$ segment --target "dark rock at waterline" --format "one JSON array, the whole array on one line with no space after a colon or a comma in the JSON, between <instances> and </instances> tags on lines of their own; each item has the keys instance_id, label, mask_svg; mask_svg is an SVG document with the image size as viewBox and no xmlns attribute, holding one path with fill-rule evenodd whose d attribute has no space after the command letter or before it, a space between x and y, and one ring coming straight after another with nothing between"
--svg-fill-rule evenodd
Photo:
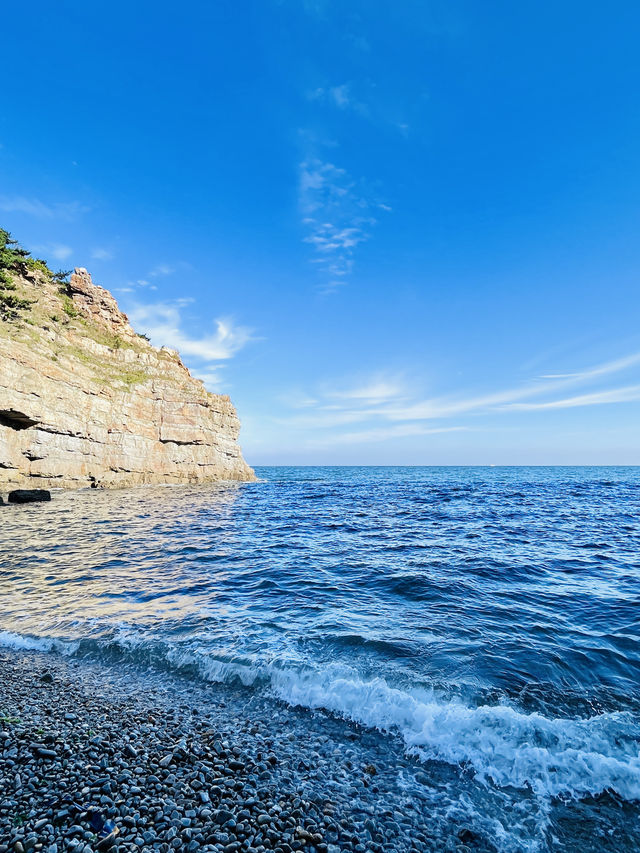
<instances>
[{"instance_id":1,"label":"dark rock at waterline","mask_svg":"<svg viewBox=\"0 0 640 853\"><path fill-rule=\"evenodd\" d=\"M40 489L20 489L9 492L8 501L10 503L26 503L44 501L51 501L51 494L48 490Z\"/></svg>"},{"instance_id":2,"label":"dark rock at waterline","mask_svg":"<svg viewBox=\"0 0 640 853\"><path fill-rule=\"evenodd\" d=\"M110 834L98 841L96 848L99 851L107 850L111 848L115 845L117 838L117 831L110 832Z\"/></svg>"},{"instance_id":3,"label":"dark rock at waterline","mask_svg":"<svg viewBox=\"0 0 640 853\"><path fill-rule=\"evenodd\" d=\"M458 837L461 842L465 844L468 844L479 841L480 837L476 832L467 827L463 827L458 833Z\"/></svg>"}]
</instances>

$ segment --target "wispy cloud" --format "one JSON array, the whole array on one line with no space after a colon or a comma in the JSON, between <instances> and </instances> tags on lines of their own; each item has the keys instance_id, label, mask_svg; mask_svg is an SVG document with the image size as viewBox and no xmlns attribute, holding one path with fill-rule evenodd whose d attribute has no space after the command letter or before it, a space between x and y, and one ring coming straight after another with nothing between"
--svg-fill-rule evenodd
<instances>
[{"instance_id":1,"label":"wispy cloud","mask_svg":"<svg viewBox=\"0 0 640 853\"><path fill-rule=\"evenodd\" d=\"M378 206L346 171L332 163L315 157L310 157L301 162L299 168L299 203L307 236L303 239L314 247L314 261L321 271L323 278L323 290L329 292L341 285L352 270L354 251L358 245L368 240L376 220L371 212Z\"/></svg>"},{"instance_id":2,"label":"wispy cloud","mask_svg":"<svg viewBox=\"0 0 640 853\"><path fill-rule=\"evenodd\" d=\"M347 108L352 102L352 98L348 84L342 84L342 85L331 87L329 90L329 94L336 106L342 109Z\"/></svg>"},{"instance_id":3,"label":"wispy cloud","mask_svg":"<svg viewBox=\"0 0 640 853\"><path fill-rule=\"evenodd\" d=\"M481 415L508 416L509 412L544 411L574 407L619 404L640 401L640 383L629 384L619 387L602 387L603 379L616 374L631 373L640 363L640 353L633 353L623 357L569 373L559 373L531 379L515 385L481 394L451 394L444 396L422 397L401 377L379 374L349 386L338 383L324 383L312 392L299 391L289 399L289 416L279 419L283 426L329 443L374 442L397 438L458 431L470 428L471 416L476 424ZM595 386L589 392L568 394L569 390L588 384ZM442 426L434 425L433 421L445 421Z\"/></svg>"},{"instance_id":4,"label":"wispy cloud","mask_svg":"<svg viewBox=\"0 0 640 853\"><path fill-rule=\"evenodd\" d=\"M357 444L375 442L384 442L401 438L456 432L468 431L468 427L459 426L439 427L430 428L416 424L398 425L385 428L378 428L342 433L330 439L330 444Z\"/></svg>"},{"instance_id":5,"label":"wispy cloud","mask_svg":"<svg viewBox=\"0 0 640 853\"><path fill-rule=\"evenodd\" d=\"M219 318L214 321L214 329L211 334L198 337L191 336L184 330L181 312L184 302L164 302L136 306L128 313L133 323L145 328L146 333L157 346L165 345L179 350L182 354L209 361L229 359L253 338L252 330L242 326L236 326L230 318Z\"/></svg>"},{"instance_id":6,"label":"wispy cloud","mask_svg":"<svg viewBox=\"0 0 640 853\"><path fill-rule=\"evenodd\" d=\"M327 393L330 398L341 400L353 400L362 401L370 403L380 403L396 399L405 393L404 386L397 380L390 379L379 376L374 376L370 380L363 384L344 390L333 390Z\"/></svg>"},{"instance_id":7,"label":"wispy cloud","mask_svg":"<svg viewBox=\"0 0 640 853\"><path fill-rule=\"evenodd\" d=\"M592 395L539 402L520 402L546 395L553 395L577 385L590 383L609 375L625 371L640 364L640 353L633 353L622 358L607 361L585 369L569 373L548 374L542 377L526 381L516 386L482 395L461 396L453 395L419 401L405 405L388 407L383 415L393 420L416 420L442 418L470 413L512 409L562 408L568 405L567 400L586 400L582 404L574 401L573 405L593 405L611 402L626 402L629 398L615 399L615 389L600 389Z\"/></svg>"},{"instance_id":8,"label":"wispy cloud","mask_svg":"<svg viewBox=\"0 0 640 853\"><path fill-rule=\"evenodd\" d=\"M544 375L542 379L573 379L586 380L617 372L640 363L640 353L634 353L622 358L609 361L581 370L567 373L551 374Z\"/></svg>"},{"instance_id":9,"label":"wispy cloud","mask_svg":"<svg viewBox=\"0 0 640 853\"><path fill-rule=\"evenodd\" d=\"M113 259L113 253L107 249L103 247L97 247L91 250L91 255L92 259L100 260L105 261Z\"/></svg>"},{"instance_id":10,"label":"wispy cloud","mask_svg":"<svg viewBox=\"0 0 640 853\"><path fill-rule=\"evenodd\" d=\"M360 79L334 83L325 82L306 91L306 97L309 102L314 103L325 110L339 113L348 113L369 123L375 128L393 129L406 139L411 131L409 116L415 117L420 110L424 96L410 100L405 93L382 86L370 79ZM330 112L325 117L331 120Z\"/></svg>"},{"instance_id":11,"label":"wispy cloud","mask_svg":"<svg viewBox=\"0 0 640 853\"><path fill-rule=\"evenodd\" d=\"M172 274L176 271L176 267L165 263L160 263L153 268L149 271L148 276L153 278L158 277L163 277L168 276Z\"/></svg>"},{"instance_id":12,"label":"wispy cloud","mask_svg":"<svg viewBox=\"0 0 640 853\"><path fill-rule=\"evenodd\" d=\"M19 196L0 196L0 211L10 213L21 213L39 218L45 218L49 219L58 218L69 220L89 211L89 207L77 201L62 203L47 203L38 198Z\"/></svg>"},{"instance_id":13,"label":"wispy cloud","mask_svg":"<svg viewBox=\"0 0 640 853\"><path fill-rule=\"evenodd\" d=\"M127 284L132 291L138 288L147 288L153 291L158 290L157 285L150 283L147 279L141 278L133 281L129 281Z\"/></svg>"},{"instance_id":14,"label":"wispy cloud","mask_svg":"<svg viewBox=\"0 0 640 853\"><path fill-rule=\"evenodd\" d=\"M298 413L291 415L279 415L274 419L279 423L302 431L315 430L326 430L362 422L368 419L368 412L354 408L342 410L333 409L321 404L303 414Z\"/></svg>"},{"instance_id":15,"label":"wispy cloud","mask_svg":"<svg viewBox=\"0 0 640 853\"><path fill-rule=\"evenodd\" d=\"M354 96L352 83L343 83L339 85L327 86L320 86L312 90L308 95L309 100L322 102L335 107L340 110L351 110L363 116L368 116L368 110L365 104Z\"/></svg>"},{"instance_id":16,"label":"wispy cloud","mask_svg":"<svg viewBox=\"0 0 640 853\"><path fill-rule=\"evenodd\" d=\"M183 261L179 261L174 263L160 262L155 265L142 277L128 281L127 286L133 290L141 288L153 291L158 290L158 286L155 282L159 279L166 278L178 272L185 272L191 269L191 265L187 262ZM99 255L100 259L107 259L113 256L106 250L93 250L98 251L106 252L106 255ZM93 257L99 257L95 253Z\"/></svg>"},{"instance_id":17,"label":"wispy cloud","mask_svg":"<svg viewBox=\"0 0 640 853\"><path fill-rule=\"evenodd\" d=\"M57 260L64 261L72 255L73 251L71 247L61 244L56 244L51 251L51 255Z\"/></svg>"},{"instance_id":18,"label":"wispy cloud","mask_svg":"<svg viewBox=\"0 0 640 853\"><path fill-rule=\"evenodd\" d=\"M192 375L196 378L201 380L208 389L213 390L219 390L223 383L222 371L221 367L214 367L210 365L204 368L196 367L192 368Z\"/></svg>"},{"instance_id":19,"label":"wispy cloud","mask_svg":"<svg viewBox=\"0 0 640 853\"><path fill-rule=\"evenodd\" d=\"M33 247L33 251L47 259L52 258L61 262L67 260L73 253L73 249L67 245L59 243L53 243L49 244L39 245Z\"/></svg>"},{"instance_id":20,"label":"wispy cloud","mask_svg":"<svg viewBox=\"0 0 640 853\"><path fill-rule=\"evenodd\" d=\"M514 410L527 411L559 409L637 401L640 400L640 385L635 385L568 397L545 402L525 403L514 403L506 407Z\"/></svg>"},{"instance_id":21,"label":"wispy cloud","mask_svg":"<svg viewBox=\"0 0 640 853\"><path fill-rule=\"evenodd\" d=\"M211 333L199 336L190 334L186 329L182 310L193 300L183 299L170 302L163 302L152 304L135 304L128 313L133 326L148 335L152 343L157 346L167 346L179 351L182 356L194 360L193 370L195 375L204 380L207 385L219 386L219 373L221 365L216 362L227 361L251 341L255 339L252 330L247 327L238 325L230 318L218 318L214 320Z\"/></svg>"}]
</instances>

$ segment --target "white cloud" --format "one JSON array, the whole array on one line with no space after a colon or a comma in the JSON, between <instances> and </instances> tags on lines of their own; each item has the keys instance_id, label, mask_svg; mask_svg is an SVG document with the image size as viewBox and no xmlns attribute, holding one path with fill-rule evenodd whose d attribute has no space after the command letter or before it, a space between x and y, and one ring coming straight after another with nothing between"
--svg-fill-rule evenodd
<instances>
[{"instance_id":1,"label":"white cloud","mask_svg":"<svg viewBox=\"0 0 640 853\"><path fill-rule=\"evenodd\" d=\"M364 91L362 83L357 87L351 82L346 82L336 85L319 86L307 93L308 100L319 103L344 112L348 111L370 121L373 119L372 110L375 115L375 88L370 84L365 84Z\"/></svg>"},{"instance_id":2,"label":"white cloud","mask_svg":"<svg viewBox=\"0 0 640 853\"><path fill-rule=\"evenodd\" d=\"M195 368L192 370L192 374L196 379L200 379L209 390L218 390L222 384L222 378L220 374L221 367L215 368L211 366L205 369Z\"/></svg>"},{"instance_id":3,"label":"white cloud","mask_svg":"<svg viewBox=\"0 0 640 853\"><path fill-rule=\"evenodd\" d=\"M333 101L338 108L345 109L350 103L350 99L349 84L344 84L342 85L336 86L329 89L329 93Z\"/></svg>"},{"instance_id":4,"label":"white cloud","mask_svg":"<svg viewBox=\"0 0 640 853\"><path fill-rule=\"evenodd\" d=\"M405 393L404 387L397 381L381 378L373 377L371 380L363 385L346 390L333 390L327 393L329 397L347 400L361 400L369 403L380 402L396 399Z\"/></svg>"},{"instance_id":5,"label":"white cloud","mask_svg":"<svg viewBox=\"0 0 640 853\"><path fill-rule=\"evenodd\" d=\"M153 344L158 347L166 346L178 351L188 364L195 377L201 379L209 390L219 390L222 378L220 372L223 366L220 362L226 362L251 341L255 340L252 329L237 325L230 318L218 318L214 320L211 333L197 336L189 333L185 328L185 321L181 313L182 309L193 303L193 299L186 297L172 302L163 302L152 304L134 304L127 313L134 328L147 335Z\"/></svg>"},{"instance_id":6,"label":"white cloud","mask_svg":"<svg viewBox=\"0 0 640 853\"><path fill-rule=\"evenodd\" d=\"M505 408L526 411L558 409L636 401L640 400L640 385L636 385L603 391L598 391L588 394L584 394L566 398L539 403L514 403Z\"/></svg>"},{"instance_id":7,"label":"white cloud","mask_svg":"<svg viewBox=\"0 0 640 853\"><path fill-rule=\"evenodd\" d=\"M68 246L60 244L56 244L51 248L50 253L56 260L62 261L70 257L73 252L72 248Z\"/></svg>"},{"instance_id":8,"label":"white cloud","mask_svg":"<svg viewBox=\"0 0 640 853\"><path fill-rule=\"evenodd\" d=\"M423 398L403 379L381 372L353 386L324 383L312 394L300 391L288 401L290 417L278 419L278 423L294 431L301 432L317 443L336 444L382 441L468 429L460 420L487 414L507 416L510 412L545 411L582 406L618 404L640 400L640 384L635 383L613 388L595 387L587 393L567 395L568 390L587 383L599 385L604 377L617 373L630 372L640 364L640 353L633 353L622 358L601 363L587 369L526 381L521 384L481 394ZM438 420L445 421L442 427L432 424ZM457 423L448 425L445 420L454 418Z\"/></svg>"},{"instance_id":9,"label":"white cloud","mask_svg":"<svg viewBox=\"0 0 640 853\"><path fill-rule=\"evenodd\" d=\"M463 415L518 408L518 401L556 393L572 386L590 382L610 373L622 371L640 363L640 352L584 370L568 374L557 374L524 382L520 385L487 393L483 395L434 397L425 399L418 399L401 383L378 377L372 378L369 384L347 391L333 390L324 392L325 398L322 408L338 408L335 399L349 401L351 406L359 404L362 419L376 416L392 421L423 421ZM562 406L550 401L546 403L523 403L521 408L552 408ZM593 404L607 401L606 391L593 395ZM615 396L615 389L610 393Z\"/></svg>"},{"instance_id":10,"label":"white cloud","mask_svg":"<svg viewBox=\"0 0 640 853\"><path fill-rule=\"evenodd\" d=\"M608 361L584 370L569 373L551 374L541 377L547 379L575 379L586 380L620 371L640 363L640 353L635 353L619 359Z\"/></svg>"},{"instance_id":11,"label":"white cloud","mask_svg":"<svg viewBox=\"0 0 640 853\"><path fill-rule=\"evenodd\" d=\"M176 268L168 264L164 263L161 263L157 265L148 273L149 277L161 277L168 276L175 272Z\"/></svg>"},{"instance_id":12,"label":"white cloud","mask_svg":"<svg viewBox=\"0 0 640 853\"><path fill-rule=\"evenodd\" d=\"M332 428L357 423L367 419L367 413L358 410L332 411L325 408L314 409L310 414L296 415L289 417L276 417L276 422L289 427L305 431L311 430Z\"/></svg>"},{"instance_id":13,"label":"white cloud","mask_svg":"<svg viewBox=\"0 0 640 853\"><path fill-rule=\"evenodd\" d=\"M353 188L353 183L345 170L330 163L314 158L305 161L300 164L299 180L300 186L300 201L302 210L307 214L315 213L318 209L323 209L337 203L338 199L349 196Z\"/></svg>"},{"instance_id":14,"label":"white cloud","mask_svg":"<svg viewBox=\"0 0 640 853\"><path fill-rule=\"evenodd\" d=\"M324 253L330 253L336 251L350 250L368 238L361 228L357 227L351 227L337 228L331 223L318 223L315 232L305 239L305 242L312 243L319 252Z\"/></svg>"},{"instance_id":15,"label":"white cloud","mask_svg":"<svg viewBox=\"0 0 640 853\"><path fill-rule=\"evenodd\" d=\"M548 384L528 383L521 386L491 393L484 395L458 398L452 397L433 398L386 408L383 413L389 420L426 420L446 417L490 409L511 403L516 400L540 394L557 386Z\"/></svg>"},{"instance_id":16,"label":"white cloud","mask_svg":"<svg viewBox=\"0 0 640 853\"><path fill-rule=\"evenodd\" d=\"M314 406L318 403L317 398L299 391L291 391L287 393L280 395L278 399L287 407L295 409L302 409Z\"/></svg>"},{"instance_id":17,"label":"white cloud","mask_svg":"<svg viewBox=\"0 0 640 853\"><path fill-rule=\"evenodd\" d=\"M10 213L21 213L40 218L51 218L74 219L79 215L88 212L90 208L76 201L65 203L48 204L39 199L20 196L0 196L0 211Z\"/></svg>"},{"instance_id":18,"label":"white cloud","mask_svg":"<svg viewBox=\"0 0 640 853\"><path fill-rule=\"evenodd\" d=\"M418 420L448 417L454 415L503 409L516 409L519 402L534 397L556 393L573 386L590 382L610 374L623 371L640 364L640 353L634 353L622 358L602 363L584 370L568 373L546 375L540 379L527 381L518 386L478 396L462 397L434 398L402 406L386 408L383 415L392 420ZM526 408L561 408L550 401L546 403L527 403ZM607 402L604 396L609 392L605 389L593 396L594 404ZM519 407L525 409L525 403Z\"/></svg>"},{"instance_id":19,"label":"white cloud","mask_svg":"<svg viewBox=\"0 0 640 853\"><path fill-rule=\"evenodd\" d=\"M384 428L379 428L343 433L331 439L331 444L356 444L372 442L379 442L414 436L421 436L464 431L469 428L461 426L454 426L435 428L428 428L415 423L406 425L400 425Z\"/></svg>"},{"instance_id":20,"label":"white cloud","mask_svg":"<svg viewBox=\"0 0 640 853\"><path fill-rule=\"evenodd\" d=\"M58 261L64 261L70 257L73 253L73 249L65 244L53 243L52 244L38 245L33 247L33 251L39 255L41 255L46 259L52 258Z\"/></svg>"},{"instance_id":21,"label":"white cloud","mask_svg":"<svg viewBox=\"0 0 640 853\"><path fill-rule=\"evenodd\" d=\"M303 215L302 222L308 233L304 240L313 246L315 254L314 261L322 272L324 289L329 292L339 286L352 271L354 250L370 238L372 227L377 223L371 212L372 208L379 207L378 203L370 200L366 191L355 182L345 170L328 161L310 157L299 164L299 204Z\"/></svg>"},{"instance_id":22,"label":"white cloud","mask_svg":"<svg viewBox=\"0 0 640 853\"><path fill-rule=\"evenodd\" d=\"M313 101L325 101L336 107L343 110L352 105L359 106L357 102L353 102L353 100L350 89L350 84L344 83L345 84L327 87L319 87L309 93L308 98Z\"/></svg>"},{"instance_id":23,"label":"white cloud","mask_svg":"<svg viewBox=\"0 0 640 853\"><path fill-rule=\"evenodd\" d=\"M136 305L128 312L132 323L144 331L156 346L165 345L178 350L183 356L191 356L204 361L213 361L229 359L253 338L252 330L243 326L236 326L230 318L219 318L214 321L214 329L211 334L195 337L188 334L184 329L180 309L186 304L184 299L173 303L166 302L143 305Z\"/></svg>"},{"instance_id":24,"label":"white cloud","mask_svg":"<svg viewBox=\"0 0 640 853\"><path fill-rule=\"evenodd\" d=\"M114 254L105 248L101 247L97 247L91 250L91 256L93 259L106 261L112 259Z\"/></svg>"}]
</instances>

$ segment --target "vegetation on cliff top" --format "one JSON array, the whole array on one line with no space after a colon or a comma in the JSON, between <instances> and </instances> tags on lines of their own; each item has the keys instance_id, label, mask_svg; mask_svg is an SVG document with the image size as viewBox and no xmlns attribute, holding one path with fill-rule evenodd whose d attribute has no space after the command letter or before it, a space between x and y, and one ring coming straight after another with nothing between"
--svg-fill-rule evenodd
<instances>
[{"instance_id":1,"label":"vegetation on cliff top","mask_svg":"<svg viewBox=\"0 0 640 853\"><path fill-rule=\"evenodd\" d=\"M33 301L21 297L16 293L17 287L12 276L28 277L35 272L39 272L52 282L56 282L63 288L69 273L63 271L53 272L44 260L32 257L30 252L19 244L7 230L0 228L0 319L7 321L18 319L21 313L33 306Z\"/></svg>"},{"instance_id":2,"label":"vegetation on cliff top","mask_svg":"<svg viewBox=\"0 0 640 853\"><path fill-rule=\"evenodd\" d=\"M44 260L36 258L4 229L0 228L0 337L30 342L29 346L48 351L51 361L80 362L94 372L104 386L117 388L128 387L145 381L155 375L160 375L166 380L170 375L161 366L175 358L167 352L157 351L158 363L154 370L148 362L133 365L129 360L120 358L120 352L132 350L138 354L149 351L149 337L140 333L133 339L124 337L84 315L74 300L69 283L70 272L62 271L54 272ZM96 351L92 344L107 348L111 353Z\"/></svg>"}]
</instances>

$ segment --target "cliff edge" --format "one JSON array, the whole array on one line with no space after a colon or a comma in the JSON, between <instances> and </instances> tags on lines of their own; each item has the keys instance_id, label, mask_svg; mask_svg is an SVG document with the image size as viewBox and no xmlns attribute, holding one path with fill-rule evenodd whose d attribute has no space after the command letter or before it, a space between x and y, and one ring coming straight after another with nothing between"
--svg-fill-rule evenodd
<instances>
[{"instance_id":1,"label":"cliff edge","mask_svg":"<svg viewBox=\"0 0 640 853\"><path fill-rule=\"evenodd\" d=\"M133 330L111 293L93 283L87 270L78 268L72 274L52 273L44 262L32 258L0 229L0 486L83 487L114 487L148 483L191 483L220 480L254 481L254 473L244 460L237 442L240 424L229 396L209 393L201 381L192 377L175 350L156 348Z\"/></svg>"}]
</instances>

